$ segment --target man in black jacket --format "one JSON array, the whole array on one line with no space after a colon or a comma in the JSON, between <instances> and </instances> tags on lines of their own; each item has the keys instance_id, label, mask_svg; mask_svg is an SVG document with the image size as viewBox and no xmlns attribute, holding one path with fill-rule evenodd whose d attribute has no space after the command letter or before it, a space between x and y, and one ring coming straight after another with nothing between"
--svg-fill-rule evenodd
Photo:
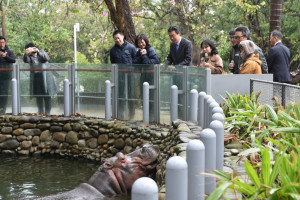
<instances>
[{"instance_id":1,"label":"man in black jacket","mask_svg":"<svg viewBox=\"0 0 300 200\"><path fill-rule=\"evenodd\" d=\"M118 91L119 96L118 107L118 118L125 120L130 120L134 119L135 109L135 103L133 99L135 98L135 83L134 74L129 71L135 69L131 65L135 56L137 52L136 48L131 44L124 39L124 34L120 30L116 30L113 34L115 45L111 48L110 53L110 60L112 64L119 64L118 83L119 84ZM129 113L126 113L128 106ZM123 63L125 65L119 65Z\"/></svg>"},{"instance_id":2,"label":"man in black jacket","mask_svg":"<svg viewBox=\"0 0 300 200\"><path fill-rule=\"evenodd\" d=\"M286 83L290 83L291 79L289 70L290 56L290 52L288 48L281 42L282 36L281 32L277 30L275 30L271 32L270 39L270 45L273 47L269 50L267 59L268 67L269 72L273 74L273 81L277 82Z\"/></svg>"},{"instance_id":3,"label":"man in black jacket","mask_svg":"<svg viewBox=\"0 0 300 200\"><path fill-rule=\"evenodd\" d=\"M0 113L5 113L6 111L7 102L8 98L8 92L9 84L11 80L12 76L12 72L10 68L12 68L12 63L15 63L15 59L14 52L8 48L7 44L6 46L6 41L5 37L1 36L0 37L0 70L1 68L0 75Z\"/></svg>"}]
</instances>

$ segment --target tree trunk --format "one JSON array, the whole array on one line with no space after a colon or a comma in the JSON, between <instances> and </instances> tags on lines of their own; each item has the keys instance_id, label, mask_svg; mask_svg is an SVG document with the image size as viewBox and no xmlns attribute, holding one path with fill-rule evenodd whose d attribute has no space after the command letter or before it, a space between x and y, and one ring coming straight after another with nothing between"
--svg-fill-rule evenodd
<instances>
[{"instance_id":1,"label":"tree trunk","mask_svg":"<svg viewBox=\"0 0 300 200\"><path fill-rule=\"evenodd\" d=\"M282 7L282 0L271 0L270 7L270 33L274 30L281 30L281 25Z\"/></svg>"},{"instance_id":2,"label":"tree trunk","mask_svg":"<svg viewBox=\"0 0 300 200\"><path fill-rule=\"evenodd\" d=\"M129 0L115 0L115 7L113 1L111 0L104 0L110 12L110 17L115 27L116 28L123 32L126 40L131 43L134 44L136 35L135 28L132 18L131 13L130 7L128 1Z\"/></svg>"},{"instance_id":3,"label":"tree trunk","mask_svg":"<svg viewBox=\"0 0 300 200\"><path fill-rule=\"evenodd\" d=\"M3 1L1 0L0 3L1 17L2 22L1 20L2 37L3 35L6 39L6 35L5 20L5 14L6 10L4 9L2 3L3 5Z\"/></svg>"}]
</instances>

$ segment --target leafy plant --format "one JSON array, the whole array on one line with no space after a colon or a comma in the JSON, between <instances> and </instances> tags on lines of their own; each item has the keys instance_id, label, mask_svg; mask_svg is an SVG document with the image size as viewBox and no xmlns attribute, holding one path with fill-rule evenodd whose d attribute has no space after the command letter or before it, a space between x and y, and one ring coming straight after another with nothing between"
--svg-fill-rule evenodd
<instances>
[{"instance_id":1,"label":"leafy plant","mask_svg":"<svg viewBox=\"0 0 300 200\"><path fill-rule=\"evenodd\" d=\"M227 99L223 98L224 102L223 108L225 111L225 116L227 116L226 120L227 124L225 126L226 130L234 133L238 135L242 138L250 135L248 134L257 128L259 129L259 122L255 118L261 118L263 114L262 113L263 107L258 103L257 98L259 97L260 93L255 96L252 92L251 96L243 95L238 94L238 95L233 94L231 95L226 91Z\"/></svg>"},{"instance_id":2,"label":"leafy plant","mask_svg":"<svg viewBox=\"0 0 300 200\"><path fill-rule=\"evenodd\" d=\"M300 195L299 193L300 183L300 176L299 172L300 162L299 158L300 148L296 146L297 151L294 151L287 155L283 153L284 151L279 152L275 161L272 161L270 157L270 150L267 148L261 149L262 155L262 159L261 164L257 166L252 166L247 160L245 163L245 167L247 174L254 185L247 184L242 181L236 174L237 173L228 174L224 172L216 170L214 176L220 179L219 186L208 198L208 200L219 199L226 191L228 189L232 190L234 193L238 192L242 194L243 198L252 199L299 199ZM261 170L254 170L258 168Z\"/></svg>"}]
</instances>

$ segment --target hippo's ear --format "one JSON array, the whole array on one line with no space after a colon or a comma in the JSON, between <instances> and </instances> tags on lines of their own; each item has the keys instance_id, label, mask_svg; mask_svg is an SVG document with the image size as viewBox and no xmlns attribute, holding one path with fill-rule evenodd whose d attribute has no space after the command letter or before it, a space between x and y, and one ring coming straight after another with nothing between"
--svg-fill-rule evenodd
<instances>
[{"instance_id":1,"label":"hippo's ear","mask_svg":"<svg viewBox=\"0 0 300 200\"><path fill-rule=\"evenodd\" d=\"M113 166L113 164L109 162L106 162L103 164L105 168L111 169Z\"/></svg>"}]
</instances>

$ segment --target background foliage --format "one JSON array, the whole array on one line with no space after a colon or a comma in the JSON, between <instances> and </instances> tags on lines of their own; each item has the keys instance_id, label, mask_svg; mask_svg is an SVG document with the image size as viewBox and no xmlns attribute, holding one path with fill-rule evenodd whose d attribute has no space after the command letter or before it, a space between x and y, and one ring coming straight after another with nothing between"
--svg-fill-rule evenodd
<instances>
[{"instance_id":1,"label":"background foliage","mask_svg":"<svg viewBox=\"0 0 300 200\"><path fill-rule=\"evenodd\" d=\"M33 0L29 2L25 0L10 1L6 16L6 29L9 47L19 56L23 56L25 44L32 41L39 47L46 50L52 58L51 62L73 62L73 27L76 22L80 22L80 30L77 34L78 51L82 54L77 63L109 63L109 50L113 44L112 33L115 28L110 19L110 14L104 1L94 0L78 1L64 0L48 1ZM269 48L269 34L270 0L209 0L205 1L195 0L160 0L156 1L146 0L129 0L130 7L134 22L136 33L146 33L152 45L157 51L163 63L167 56L170 42L167 33L168 26L176 24L181 27L183 35L188 38L197 46L205 39L211 39L217 44L220 55L226 64L231 47L230 43L227 37L229 30L240 25L245 25L250 28L253 40L261 47L266 55ZM288 0L283 2L282 29L285 44L291 49L294 65L298 65L300 57L300 47L299 43L300 33L299 19L300 15L300 0Z\"/></svg>"}]
</instances>

